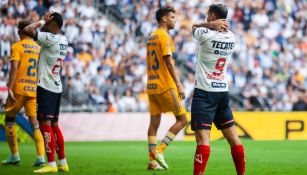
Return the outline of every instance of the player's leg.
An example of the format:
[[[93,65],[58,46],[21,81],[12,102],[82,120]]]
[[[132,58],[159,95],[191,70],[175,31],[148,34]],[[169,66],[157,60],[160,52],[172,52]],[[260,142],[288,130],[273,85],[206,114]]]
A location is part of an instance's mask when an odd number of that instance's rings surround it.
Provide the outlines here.
[[[194,160],[194,170],[193,174],[196,175],[203,174],[205,171],[206,165],[210,155],[210,130],[204,129],[198,129],[200,130],[195,130],[195,136],[197,144]]]
[[[217,107],[215,94],[210,92],[204,91],[199,89],[195,89],[192,102],[191,115],[192,113],[191,120],[191,129],[195,132],[195,136],[197,144],[194,160],[194,169],[193,174],[196,175],[203,174],[205,171],[206,165],[210,155],[210,133],[215,112]]]
[[[36,167],[44,165],[46,163],[45,160],[44,155],[45,151],[44,146],[44,140],[41,132],[39,128],[39,124],[37,120],[36,107],[36,97],[28,97],[28,98],[25,102],[25,111],[27,116],[28,116],[31,126],[33,130],[34,135],[34,139],[36,148],[37,158],[33,166],[37,166]]]
[[[234,163],[236,168],[237,174],[238,175],[244,175],[245,173],[245,157],[244,148],[240,141],[240,140],[234,126],[232,126],[228,128],[222,130],[222,132],[224,136],[227,140],[231,147],[231,152]]]
[[[45,150],[47,156],[48,164],[44,167],[34,171],[34,173],[42,173],[57,172],[58,170],[56,163],[54,154],[55,152],[55,139],[53,131],[51,126],[51,122],[54,117],[53,115],[55,110],[56,98],[54,94],[56,94],[42,88],[38,86],[37,89],[37,116],[39,123],[39,127],[44,138]]]
[[[241,143],[237,133],[235,129],[235,122],[233,116],[232,111],[229,105],[229,96],[228,91],[221,95],[223,95],[223,99],[220,103],[217,110],[216,116],[214,120],[214,122],[217,128],[222,131],[223,134],[226,139],[231,147],[231,152],[232,156],[236,169],[238,175],[244,175],[245,173],[245,162],[244,149],[242,144]]]
[[[150,123],[148,129],[148,149],[149,161],[147,169],[150,170],[163,169],[156,161],[154,157],[150,154],[155,148],[157,144],[157,132],[160,125],[161,117],[161,111],[159,105],[156,100],[155,95],[149,95],[149,99],[150,117]]]
[[[11,153],[8,159],[2,161],[1,164],[6,165],[11,165],[9,164],[15,165],[20,163],[20,160],[18,148],[18,143],[17,139],[18,139],[17,135],[16,126],[15,120],[16,116],[22,107],[24,102],[24,101],[23,97],[16,94],[15,95],[16,101],[17,102],[13,103],[8,99],[6,102],[5,109],[5,127],[7,143],[8,143]]]
[[[186,112],[184,107],[181,103],[181,101],[178,96],[178,92],[174,89],[170,89],[159,96],[159,103],[163,112],[165,112],[172,111],[176,117],[176,121],[171,127],[160,143],[160,145],[155,148],[156,155],[155,156],[160,165],[166,169],[169,167],[166,163],[164,159],[163,153],[174,139],[179,132],[181,130],[187,125],[187,121]]]
[[[62,134],[61,130],[58,124],[60,107],[61,95],[61,93],[59,93],[58,95],[57,93],[57,98],[56,107],[54,115],[55,117],[52,122],[52,129],[55,135],[56,146],[56,150],[58,157],[58,170],[64,172],[68,172],[69,170],[69,166],[68,166],[65,154],[64,138]]]
[[[158,147],[157,145],[157,150],[161,153],[163,153],[169,145],[175,138],[178,133],[186,126],[188,122],[187,123],[187,118],[185,112],[184,114],[175,116],[176,117],[176,121],[171,127],[167,133],[164,137],[160,145]]]

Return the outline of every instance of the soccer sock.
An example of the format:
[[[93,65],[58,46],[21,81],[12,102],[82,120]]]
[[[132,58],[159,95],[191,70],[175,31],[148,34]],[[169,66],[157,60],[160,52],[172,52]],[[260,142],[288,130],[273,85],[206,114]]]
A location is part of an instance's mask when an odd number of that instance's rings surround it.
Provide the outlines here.
[[[210,153],[210,147],[205,145],[198,145],[196,151],[194,161],[194,175],[199,175],[204,173],[206,166]]]
[[[236,145],[231,147],[231,152],[233,160],[234,161],[237,173],[237,175],[244,175],[245,171],[245,161],[244,150],[243,145]]]
[[[169,131],[163,139],[160,145],[158,147],[157,145],[157,150],[161,153],[163,153],[167,147],[174,139],[176,135],[170,132]]]
[[[149,157],[150,161],[155,160],[150,156],[150,152],[155,148],[157,144],[156,145],[157,141],[157,140],[156,136],[148,136],[148,143]]]
[[[11,152],[13,156],[19,156],[18,149],[17,134],[15,126],[15,123],[13,122],[6,122],[5,128],[7,141],[10,148]]]
[[[59,160],[61,160],[65,158],[64,142],[64,139],[60,129],[59,126],[52,126],[52,129],[55,135],[56,145],[56,150],[58,157]]]
[[[37,157],[37,158],[45,160],[44,159],[44,154],[45,150],[44,149],[44,141],[41,131],[40,132],[38,123],[33,125],[32,124],[32,128],[34,132],[34,138],[36,147]]]
[[[45,147],[45,151],[48,159],[48,164],[51,166],[55,166],[55,159],[54,155],[55,147],[55,141],[54,134],[50,125],[40,125],[40,129],[44,138]]]

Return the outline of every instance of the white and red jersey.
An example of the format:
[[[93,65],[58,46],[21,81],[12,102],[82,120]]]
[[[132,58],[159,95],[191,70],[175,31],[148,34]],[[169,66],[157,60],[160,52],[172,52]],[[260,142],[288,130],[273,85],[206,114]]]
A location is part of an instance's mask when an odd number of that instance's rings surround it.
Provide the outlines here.
[[[199,47],[198,56],[196,64],[196,70],[195,75],[196,79],[195,88],[201,89],[206,91],[215,92],[224,92],[229,90],[226,78],[226,73],[227,67],[234,49],[236,40],[234,35],[231,31],[221,32],[216,31],[201,27],[197,28],[193,31],[193,36],[199,43]]]
[[[37,35],[37,42],[41,47],[39,59],[38,70],[38,86],[39,86],[49,91],[56,93],[61,93],[62,91],[62,85],[60,76],[60,72],[62,68],[63,63],[67,50],[68,42],[65,36],[58,34],[54,34],[47,32],[38,32]]]

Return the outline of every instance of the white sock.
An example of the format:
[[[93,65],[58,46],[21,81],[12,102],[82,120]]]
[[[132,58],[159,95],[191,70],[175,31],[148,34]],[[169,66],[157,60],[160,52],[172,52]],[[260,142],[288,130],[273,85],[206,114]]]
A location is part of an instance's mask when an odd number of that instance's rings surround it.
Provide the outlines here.
[[[68,165],[67,164],[66,158],[60,160],[59,159],[58,164],[62,166],[64,165]]]
[[[44,156],[37,156],[37,159],[41,160],[45,160]]]
[[[18,152],[14,154],[10,154],[13,156],[11,157],[18,158],[19,158],[19,152]]]
[[[56,167],[56,162],[54,161],[52,162],[48,162],[48,165],[52,167]]]

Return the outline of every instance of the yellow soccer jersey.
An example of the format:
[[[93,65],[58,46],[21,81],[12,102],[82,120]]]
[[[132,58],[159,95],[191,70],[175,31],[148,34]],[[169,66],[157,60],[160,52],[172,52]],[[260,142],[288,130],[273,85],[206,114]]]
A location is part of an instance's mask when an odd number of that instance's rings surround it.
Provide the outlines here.
[[[13,44],[11,48],[12,49],[11,53],[11,61],[20,61],[19,65],[18,72],[14,85],[13,89],[14,93],[25,96],[34,97],[36,97],[36,92],[37,70],[37,64],[40,50],[40,46],[37,43],[32,40],[28,39],[25,39],[20,41]]]
[[[153,32],[150,36],[147,41],[147,55],[146,59],[147,63],[147,73],[148,77],[147,84],[147,93],[150,94],[160,94],[169,89],[174,88],[172,89],[177,89],[175,82],[167,68],[166,63],[163,58],[163,56],[170,55],[172,56],[172,52],[176,51],[175,50],[174,44],[171,38],[165,30],[161,29],[157,29],[157,30]],[[174,65],[174,61],[172,61],[173,63]]]

